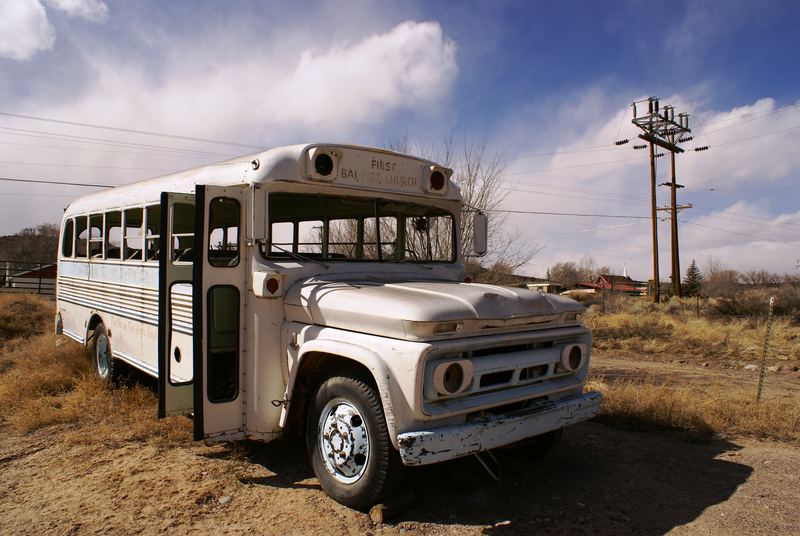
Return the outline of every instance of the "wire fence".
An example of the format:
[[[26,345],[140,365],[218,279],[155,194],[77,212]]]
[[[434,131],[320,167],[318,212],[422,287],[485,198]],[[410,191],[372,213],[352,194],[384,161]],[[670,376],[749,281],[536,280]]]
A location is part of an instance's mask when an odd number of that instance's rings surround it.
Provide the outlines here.
[[[55,295],[57,271],[57,265],[53,262],[35,262],[8,260],[0,260],[0,293],[29,293],[47,295]]]

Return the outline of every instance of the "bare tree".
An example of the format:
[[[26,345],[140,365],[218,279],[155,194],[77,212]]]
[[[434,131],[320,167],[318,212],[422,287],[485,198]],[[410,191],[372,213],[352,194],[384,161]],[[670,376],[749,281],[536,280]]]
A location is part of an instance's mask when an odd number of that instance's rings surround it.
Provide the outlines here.
[[[750,270],[741,274],[742,281],[746,284],[757,287],[763,287],[779,285],[782,281],[782,277],[780,275],[772,273],[762,269],[763,270]]]
[[[553,281],[560,283],[562,287],[567,289],[575,287],[581,279],[576,263],[569,261],[571,262],[560,262],[553,265],[548,269],[548,278]]]
[[[483,280],[499,278],[501,281],[527,263],[542,249],[541,245],[528,243],[520,230],[510,232],[505,225],[507,215],[497,211],[512,191],[504,187],[505,160],[496,152],[490,152],[484,143],[472,143],[465,141],[456,147],[452,136],[446,137],[438,145],[423,145],[411,144],[406,133],[402,138],[388,143],[386,147],[399,152],[417,155],[453,169],[452,179],[461,192],[464,203],[461,227],[459,231],[459,245],[462,256],[467,259],[467,274],[480,274]],[[489,220],[489,254],[482,261],[471,257],[474,231],[473,218],[475,209],[487,213]],[[490,275],[495,268],[498,274]]]
[[[702,291],[704,295],[712,297],[725,297],[732,296],[739,291],[740,274],[736,270],[726,269],[722,264],[720,260],[710,256],[705,271],[706,276],[702,287]]]
[[[30,228],[26,228],[14,235],[0,237],[0,256],[3,260],[25,262],[56,262],[59,233],[59,226],[47,223]]]

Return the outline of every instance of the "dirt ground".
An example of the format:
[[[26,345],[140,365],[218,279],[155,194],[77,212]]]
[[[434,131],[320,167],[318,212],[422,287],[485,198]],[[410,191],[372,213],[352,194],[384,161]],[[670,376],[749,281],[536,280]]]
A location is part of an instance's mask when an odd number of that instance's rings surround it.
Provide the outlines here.
[[[475,459],[469,458],[408,471],[407,485],[416,495],[414,506],[390,522],[376,527],[366,515],[336,504],[321,491],[307,463],[303,445],[295,442],[207,446],[192,442],[187,425],[185,438],[179,441],[75,442],[77,424],[54,426],[26,435],[0,429],[0,534],[153,534],[157,533],[370,534],[576,534],[800,534],[800,447],[741,438],[722,438],[696,443],[688,434],[623,431],[592,421],[568,429],[557,449],[546,458],[536,459],[523,450],[497,451],[504,473],[500,484],[492,480]],[[595,361],[596,374],[631,375],[654,372],[650,364],[600,358]],[[798,381],[784,377],[770,384],[769,396],[797,396]],[[701,367],[674,363],[669,376],[692,378]],[[758,376],[744,371],[716,371],[712,374],[730,374],[731,382],[755,382]]]

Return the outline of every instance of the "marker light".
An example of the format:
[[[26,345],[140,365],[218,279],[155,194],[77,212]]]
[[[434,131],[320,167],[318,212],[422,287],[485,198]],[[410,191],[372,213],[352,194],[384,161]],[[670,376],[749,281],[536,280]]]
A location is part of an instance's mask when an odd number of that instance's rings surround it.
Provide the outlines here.
[[[266,290],[271,294],[275,294],[278,290],[280,286],[279,282],[277,279],[273,277],[274,278],[270,278],[266,281],[265,286]]]

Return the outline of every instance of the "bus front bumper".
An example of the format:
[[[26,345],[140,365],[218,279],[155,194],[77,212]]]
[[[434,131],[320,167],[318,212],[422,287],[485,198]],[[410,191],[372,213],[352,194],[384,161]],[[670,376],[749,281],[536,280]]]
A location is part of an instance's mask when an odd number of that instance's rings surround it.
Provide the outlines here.
[[[511,444],[580,422],[594,417],[599,410],[602,394],[595,392],[590,392],[580,395],[538,405],[508,414],[477,418],[463,424],[403,433],[398,435],[398,444],[402,462],[409,466],[427,465],[460,457]]]

